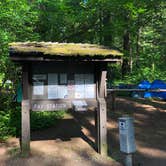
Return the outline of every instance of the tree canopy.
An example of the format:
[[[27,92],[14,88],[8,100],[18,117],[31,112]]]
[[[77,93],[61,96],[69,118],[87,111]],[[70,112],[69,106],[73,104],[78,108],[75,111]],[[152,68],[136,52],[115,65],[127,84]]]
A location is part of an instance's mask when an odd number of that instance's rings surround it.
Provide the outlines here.
[[[15,82],[17,68],[13,71],[14,65],[9,61],[8,54],[8,43],[16,41],[20,42],[31,41],[71,42],[80,43],[100,44],[114,48],[117,48],[124,53],[123,66],[110,68],[111,72],[115,72],[114,68],[118,68],[119,74],[114,76],[119,79],[132,78],[135,82],[140,79],[144,79],[146,78],[152,80],[158,78],[165,79],[165,73],[166,69],[165,65],[166,59],[165,54],[166,50],[165,45],[165,30],[166,8],[165,10],[166,2],[163,0],[141,0],[143,1],[135,0],[74,0],[21,0],[23,1],[15,0],[4,0],[0,2],[0,72],[0,77],[1,81],[0,84],[1,90],[8,78],[14,82]]]
[[[13,101],[13,95],[17,86],[19,85],[21,72],[20,67],[13,64],[9,59],[9,43],[14,42],[48,42],[46,41],[65,43],[85,43],[101,45],[117,50],[123,53],[123,64],[108,65],[108,82],[117,82],[138,83],[138,81],[145,79],[152,81],[155,79],[159,79],[166,80],[166,43],[165,39],[166,33],[166,0],[91,0],[10,0],[4,0],[0,2],[0,104],[0,139],[15,132],[15,130],[11,124],[15,126],[20,126],[20,117],[18,109],[14,108],[12,101]],[[44,124],[48,124],[47,121],[50,121],[50,114],[48,119]],[[36,118],[43,116],[40,113]]]

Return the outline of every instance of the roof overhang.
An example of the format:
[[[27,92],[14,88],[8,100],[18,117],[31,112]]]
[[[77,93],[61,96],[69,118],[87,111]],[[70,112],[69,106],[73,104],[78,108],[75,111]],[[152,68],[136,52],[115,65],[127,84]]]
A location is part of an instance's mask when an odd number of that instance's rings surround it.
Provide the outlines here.
[[[9,51],[11,60],[15,62],[22,62],[29,61],[27,62],[34,61],[64,61],[68,60],[73,61],[97,61],[116,62],[120,62],[122,59],[122,55],[123,55],[120,51],[108,48],[108,47],[91,44],[70,43],[62,43],[42,42],[18,42],[14,43],[10,43],[9,46]]]

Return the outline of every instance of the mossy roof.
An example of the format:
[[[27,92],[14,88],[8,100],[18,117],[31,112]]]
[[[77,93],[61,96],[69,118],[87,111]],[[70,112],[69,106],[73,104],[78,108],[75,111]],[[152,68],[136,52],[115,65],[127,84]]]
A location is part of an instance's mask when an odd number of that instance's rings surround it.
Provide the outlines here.
[[[22,55],[29,53],[29,54],[33,53],[37,54],[39,53],[44,55],[61,56],[78,56],[99,57],[107,58],[109,57],[113,58],[114,57],[119,57],[123,55],[120,51],[108,48],[107,47],[94,44],[90,44],[74,43],[66,43],[48,42],[17,42],[13,43],[10,43],[9,45],[11,54],[13,53],[24,54]]]

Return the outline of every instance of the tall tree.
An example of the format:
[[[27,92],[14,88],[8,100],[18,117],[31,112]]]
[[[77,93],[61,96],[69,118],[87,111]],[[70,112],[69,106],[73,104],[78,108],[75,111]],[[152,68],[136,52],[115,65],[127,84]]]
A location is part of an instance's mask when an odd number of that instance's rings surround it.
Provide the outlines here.
[[[32,10],[31,5],[30,7],[26,0],[18,1],[20,0],[11,0],[13,1],[8,0],[4,0],[0,2],[0,55],[1,53],[0,60],[0,74],[2,83],[0,84],[1,90],[7,79],[9,79],[15,81],[15,78],[17,78],[15,74],[16,69],[15,71],[13,64],[9,61],[8,54],[8,43],[10,42],[19,41],[36,40],[38,37],[37,33],[34,33],[35,25],[37,18],[37,12]]]

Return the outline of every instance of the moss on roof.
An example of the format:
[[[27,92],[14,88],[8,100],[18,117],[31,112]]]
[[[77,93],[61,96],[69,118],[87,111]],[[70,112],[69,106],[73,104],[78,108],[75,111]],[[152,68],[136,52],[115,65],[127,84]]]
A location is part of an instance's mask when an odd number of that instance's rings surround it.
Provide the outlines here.
[[[112,56],[121,56],[124,55],[120,52],[116,50],[112,49],[110,49],[104,46],[100,46],[95,44],[90,44],[72,43],[66,43],[40,42],[18,42],[14,43],[10,43],[9,45],[11,52],[20,53],[42,53],[45,55],[65,56],[101,56],[105,57]]]

